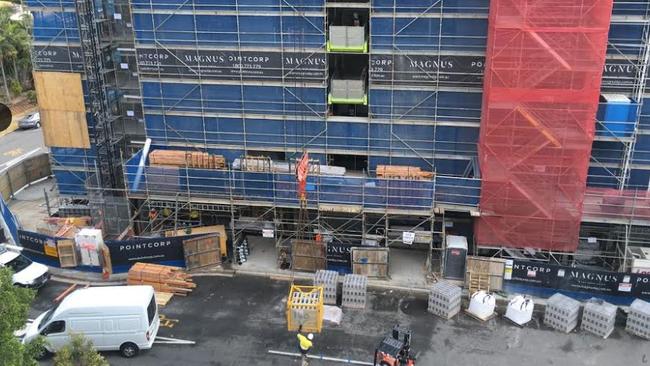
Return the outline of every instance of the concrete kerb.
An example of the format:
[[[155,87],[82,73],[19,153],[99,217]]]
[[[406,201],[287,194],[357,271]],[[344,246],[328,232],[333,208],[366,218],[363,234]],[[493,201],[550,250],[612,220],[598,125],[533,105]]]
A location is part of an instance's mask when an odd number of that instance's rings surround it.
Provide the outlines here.
[[[282,273],[270,271],[258,271],[247,269],[216,269],[208,271],[189,273],[193,276],[200,277],[220,277],[231,278],[238,275],[268,278],[273,280],[290,282],[297,281],[311,283],[314,277],[314,274],[300,272],[294,273]],[[83,284],[89,284],[93,286],[121,285],[126,283],[127,274],[125,273],[111,275],[110,279],[106,281],[101,278],[101,274],[50,267],[50,271],[53,275],[53,279],[61,282]],[[392,284],[377,280],[368,280],[368,289],[383,291],[400,291],[412,294],[418,296],[428,296],[431,289],[420,287],[411,287]],[[498,307],[505,310],[510,300],[515,294],[504,296],[501,294],[495,294]],[[535,303],[535,312],[544,311],[547,300],[543,298],[531,297]],[[469,294],[468,289],[463,289],[463,306],[466,307]],[[342,276],[339,276],[339,283],[342,283]]]

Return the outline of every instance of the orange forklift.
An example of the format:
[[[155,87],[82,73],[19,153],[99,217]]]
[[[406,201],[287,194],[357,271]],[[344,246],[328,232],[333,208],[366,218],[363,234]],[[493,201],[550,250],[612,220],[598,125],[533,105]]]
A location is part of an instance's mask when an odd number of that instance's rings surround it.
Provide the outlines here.
[[[381,342],[375,352],[373,365],[378,366],[415,366],[416,357],[412,355],[412,351],[410,347],[411,337],[411,331],[408,329],[400,328],[400,325],[395,325],[392,330],[391,334],[385,337]]]

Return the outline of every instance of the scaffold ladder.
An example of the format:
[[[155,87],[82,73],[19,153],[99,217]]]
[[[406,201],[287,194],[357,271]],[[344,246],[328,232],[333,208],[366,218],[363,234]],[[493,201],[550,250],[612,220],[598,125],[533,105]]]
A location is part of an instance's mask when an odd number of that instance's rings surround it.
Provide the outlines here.
[[[94,125],[91,136],[91,141],[95,146],[97,154],[97,174],[99,186],[103,188],[116,188],[117,183],[114,168],[114,149],[112,145],[112,137],[111,114],[108,102],[103,72],[104,70],[100,40],[98,20],[96,16],[97,11],[93,0],[76,0],[76,7],[80,39],[84,60],[84,68],[86,79],[87,92],[89,99],[89,111],[92,116]]]

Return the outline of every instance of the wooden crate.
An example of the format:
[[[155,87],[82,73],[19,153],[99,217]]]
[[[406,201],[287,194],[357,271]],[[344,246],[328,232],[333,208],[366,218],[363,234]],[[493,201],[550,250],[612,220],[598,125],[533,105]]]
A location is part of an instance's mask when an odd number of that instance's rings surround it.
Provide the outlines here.
[[[183,245],[186,267],[189,270],[207,267],[208,266],[220,265],[221,263],[220,241],[219,234],[210,234],[201,237],[184,240]]]
[[[326,244],[322,242],[309,240],[292,240],[292,247],[291,251],[292,257],[292,268],[295,270],[310,272],[315,272],[319,270],[326,269],[327,265],[327,261],[326,257],[327,251]]]
[[[222,256],[227,253],[227,243],[228,237],[224,225],[214,225],[212,226],[203,226],[195,227],[180,229],[175,231],[171,230],[165,232],[165,237],[182,236],[192,234],[209,234],[216,233],[219,235],[220,249]]]
[[[381,278],[387,278],[389,273],[389,248],[376,248],[354,247],[352,250],[352,269],[354,274],[364,275],[368,277]]]
[[[59,260],[61,268],[67,268],[76,267],[78,264],[78,258],[77,254],[74,240],[58,240],[57,244],[57,248]]]

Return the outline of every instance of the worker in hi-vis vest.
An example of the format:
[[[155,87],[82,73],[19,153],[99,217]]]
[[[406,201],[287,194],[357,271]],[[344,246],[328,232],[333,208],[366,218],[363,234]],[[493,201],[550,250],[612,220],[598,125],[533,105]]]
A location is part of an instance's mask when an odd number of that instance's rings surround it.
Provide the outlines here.
[[[302,334],[302,324],[298,330],[297,337],[299,341],[299,347],[302,358],[302,365],[308,365],[308,359],[307,355],[313,345],[312,341],[314,337],[312,333],[310,333],[306,336]]]

